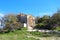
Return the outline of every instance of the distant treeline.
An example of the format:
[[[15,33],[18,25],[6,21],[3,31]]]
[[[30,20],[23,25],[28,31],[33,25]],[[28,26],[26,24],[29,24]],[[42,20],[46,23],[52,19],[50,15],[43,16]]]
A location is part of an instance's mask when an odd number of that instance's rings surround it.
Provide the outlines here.
[[[55,30],[60,30],[60,10],[59,10],[51,16],[45,15],[44,16],[40,18],[41,17],[36,17],[35,21],[36,19],[36,27],[34,27],[38,29],[42,29]]]

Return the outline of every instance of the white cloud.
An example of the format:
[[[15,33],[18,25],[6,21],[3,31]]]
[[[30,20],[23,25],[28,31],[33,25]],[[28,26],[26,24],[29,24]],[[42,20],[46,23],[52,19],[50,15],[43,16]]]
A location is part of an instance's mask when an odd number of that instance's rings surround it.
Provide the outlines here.
[[[4,14],[0,13],[0,17],[4,17]]]

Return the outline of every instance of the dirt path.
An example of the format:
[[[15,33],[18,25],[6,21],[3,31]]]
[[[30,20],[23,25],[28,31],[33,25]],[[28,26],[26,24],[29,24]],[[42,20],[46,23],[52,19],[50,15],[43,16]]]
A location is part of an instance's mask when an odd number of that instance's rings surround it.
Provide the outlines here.
[[[28,33],[29,35],[26,36],[29,38],[31,37],[39,40],[60,40],[60,37],[40,37],[34,36]]]

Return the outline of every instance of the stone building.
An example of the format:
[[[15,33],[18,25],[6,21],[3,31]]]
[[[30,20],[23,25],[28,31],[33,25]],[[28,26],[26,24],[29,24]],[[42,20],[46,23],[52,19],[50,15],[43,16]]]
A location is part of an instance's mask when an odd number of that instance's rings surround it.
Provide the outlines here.
[[[22,23],[27,23],[27,15],[24,14],[20,14],[17,16],[19,21]]]
[[[0,21],[0,27],[1,25],[1,19]]]
[[[34,28],[35,24],[35,18],[31,15],[27,15],[27,25],[29,30],[32,30]]]
[[[17,16],[20,22],[24,24],[24,27],[26,27],[30,30],[32,30],[35,25],[35,18],[31,15],[20,14]]]
[[[0,19],[0,28],[3,28],[5,26],[4,22],[5,21]]]

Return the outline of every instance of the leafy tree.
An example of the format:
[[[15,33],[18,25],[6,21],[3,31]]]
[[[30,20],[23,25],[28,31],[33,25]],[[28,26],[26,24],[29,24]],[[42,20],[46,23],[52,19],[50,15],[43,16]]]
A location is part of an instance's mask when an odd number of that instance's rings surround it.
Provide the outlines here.
[[[60,27],[60,10],[58,10],[51,18],[51,22],[52,26],[56,28],[56,27]]]
[[[5,21],[5,29],[9,30],[7,31],[12,31],[16,29],[21,29],[22,28],[22,24],[20,22],[19,23],[17,18],[16,15],[10,14],[11,15],[7,15],[4,17]]]
[[[43,21],[42,22],[46,24],[50,18],[50,16],[46,15],[45,14],[42,18]]]
[[[37,17],[35,18],[35,22],[36,24],[40,23],[41,19],[40,21],[40,17]]]
[[[38,18],[40,17],[36,18],[38,22],[36,26],[35,27],[35,28],[42,29],[49,29],[51,27],[48,26],[50,18],[50,16],[46,15],[45,14],[42,18]]]
[[[53,15],[51,19],[54,23],[54,24],[57,23],[55,24],[60,24],[60,13],[57,12],[57,13]]]

